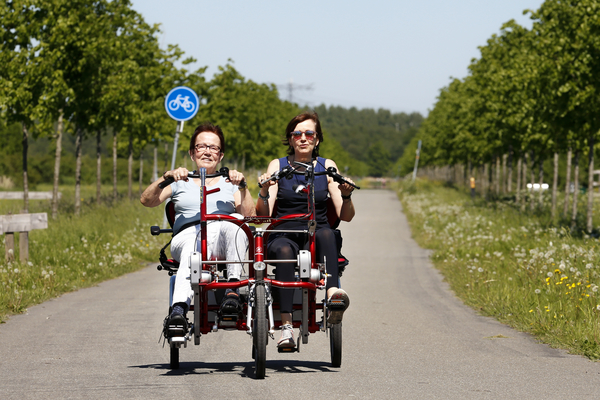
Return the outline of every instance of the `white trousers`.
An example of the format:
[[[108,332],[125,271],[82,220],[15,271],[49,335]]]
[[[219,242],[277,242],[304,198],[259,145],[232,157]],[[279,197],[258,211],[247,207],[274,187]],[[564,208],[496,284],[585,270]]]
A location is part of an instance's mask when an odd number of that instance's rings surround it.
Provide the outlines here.
[[[212,221],[207,224],[207,255],[204,259],[241,260],[245,258],[248,250],[248,239],[244,231],[233,223],[218,221]],[[195,251],[200,251],[200,225],[187,228],[177,234],[172,240],[170,249],[172,257],[180,262],[176,278],[173,296],[173,304],[186,302],[189,307],[193,294],[190,279],[190,272],[189,255]],[[228,280],[241,278],[242,265],[238,263],[227,264]]]

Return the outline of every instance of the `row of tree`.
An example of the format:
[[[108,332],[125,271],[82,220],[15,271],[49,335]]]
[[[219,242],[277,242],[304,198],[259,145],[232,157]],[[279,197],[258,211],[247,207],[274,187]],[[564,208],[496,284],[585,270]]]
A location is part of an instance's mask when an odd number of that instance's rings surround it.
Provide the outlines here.
[[[164,97],[171,88],[182,85],[190,87],[200,95],[202,106],[195,118],[187,123],[180,145],[182,151],[187,147],[186,138],[200,121],[209,120],[222,126],[226,133],[227,159],[242,168],[267,165],[268,160],[282,153],[281,133],[290,117],[300,112],[297,105],[280,100],[275,85],[259,84],[246,79],[229,63],[221,68],[209,82],[204,77],[205,68],[189,71],[176,65],[186,66],[195,61],[191,58],[183,59],[183,52],[175,45],[161,50],[157,36],[158,26],[149,26],[127,0],[50,0],[42,2],[34,0],[14,0],[0,4],[0,119],[3,133],[15,135],[15,126],[19,126],[23,168],[24,208],[28,210],[28,144],[31,139],[50,138],[54,152],[54,198],[52,202],[52,215],[57,216],[63,134],[68,133],[75,135],[75,212],[80,213],[82,145],[86,138],[95,138],[97,165],[97,201],[100,197],[103,136],[112,135],[113,195],[117,197],[117,154],[125,148],[128,160],[128,196],[132,198],[133,158],[136,153],[142,156],[145,146],[172,142],[175,124],[164,111]],[[334,141],[327,141],[330,154],[347,155]],[[8,145],[15,137],[1,139]]]
[[[226,161],[238,168],[264,168],[270,159],[286,154],[281,142],[284,127],[292,116],[301,111],[297,104],[280,100],[275,85],[261,84],[245,79],[230,63],[221,67],[211,80],[204,79],[205,67],[190,72],[186,67],[195,59],[187,58],[176,45],[161,49],[157,38],[158,26],[149,26],[127,0],[49,0],[42,2],[34,0],[14,0],[0,4],[0,129],[0,152],[10,156],[0,161],[1,175],[14,170],[14,150],[17,140],[22,151],[22,172],[26,211],[29,186],[28,149],[30,141],[49,140],[54,153],[52,215],[56,216],[58,209],[58,185],[61,180],[61,161],[64,134],[71,134],[75,139],[75,212],[80,213],[83,142],[95,141],[97,202],[100,198],[103,171],[102,147],[111,142],[113,197],[117,198],[117,159],[124,154],[127,159],[128,197],[132,198],[133,158],[139,157],[141,178],[146,147],[153,147],[156,158],[157,149],[172,143],[175,124],[164,111],[164,97],[171,88],[182,85],[190,87],[198,93],[202,104],[197,115],[186,124],[178,149],[183,154],[194,126],[208,120],[222,126],[226,134]],[[399,155],[403,146],[414,134],[421,119],[420,115],[393,114],[385,110],[348,110],[324,105],[316,108],[324,117],[325,139],[321,154],[337,161],[351,175],[382,174]],[[50,169],[45,161],[35,160],[32,166],[40,173],[48,174]],[[369,159],[381,161],[384,167],[366,164]],[[373,157],[365,157],[367,149]],[[351,130],[353,124],[360,129]]]
[[[490,165],[486,170],[489,178],[494,164],[497,172],[505,154],[510,175],[516,160],[520,178],[524,174],[522,168],[537,169],[543,181],[543,162],[549,159],[553,160],[552,214],[556,213],[558,164],[561,153],[567,160],[566,202],[571,191],[570,172],[573,165],[577,169],[581,159],[587,159],[588,187],[593,188],[594,150],[600,128],[600,73],[600,3],[595,0],[546,0],[537,11],[526,10],[533,22],[532,29],[527,29],[512,21],[503,25],[499,35],[493,35],[481,49],[481,57],[472,61],[467,78],[453,80],[448,87],[442,89],[437,102],[403,156],[402,163],[407,169],[412,167],[418,140],[423,142],[420,165],[436,166],[461,164],[470,167]],[[592,190],[588,190],[587,231],[592,231]],[[518,191],[529,177],[522,177]]]

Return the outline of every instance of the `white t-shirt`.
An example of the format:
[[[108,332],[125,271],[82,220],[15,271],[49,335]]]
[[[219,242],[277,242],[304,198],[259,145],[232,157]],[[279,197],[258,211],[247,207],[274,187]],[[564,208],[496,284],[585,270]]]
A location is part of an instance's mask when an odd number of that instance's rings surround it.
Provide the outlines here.
[[[173,227],[174,233],[178,233],[182,226],[190,222],[196,221],[200,221],[200,187],[190,179],[188,182],[182,181],[178,181],[171,184],[172,194],[170,200],[174,203],[175,215],[175,221]],[[238,186],[227,182],[225,178],[219,176],[219,181],[214,185],[206,188],[208,191],[219,187],[220,191],[210,194],[206,196],[207,205],[207,214],[231,214],[236,213],[234,197],[234,193],[239,190]]]

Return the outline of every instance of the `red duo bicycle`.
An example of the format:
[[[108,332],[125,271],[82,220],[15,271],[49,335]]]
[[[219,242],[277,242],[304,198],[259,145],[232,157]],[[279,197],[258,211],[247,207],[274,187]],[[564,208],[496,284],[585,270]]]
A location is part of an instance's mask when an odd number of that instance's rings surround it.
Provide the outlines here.
[[[315,176],[326,174],[339,183],[349,183],[333,168],[320,172],[315,172],[313,166],[296,162],[293,167],[289,166],[273,174],[269,180],[289,178],[303,167],[307,183],[303,191],[307,193],[307,213],[290,215],[281,218],[267,217],[249,217],[241,219],[228,215],[206,213],[206,197],[220,190],[206,188],[206,179],[218,176],[228,177],[228,168],[223,168],[216,174],[207,175],[205,169],[200,169],[198,174],[189,174],[189,178],[199,178],[201,183],[200,198],[200,252],[194,252],[189,255],[191,269],[190,280],[193,291],[193,302],[189,310],[193,313],[193,321],[186,336],[168,338],[170,350],[170,369],[179,369],[179,350],[192,340],[198,346],[202,335],[221,330],[244,330],[252,337],[252,356],[255,361],[255,376],[259,379],[265,378],[266,364],[266,348],[269,336],[273,340],[275,330],[281,326],[278,303],[272,294],[273,287],[294,291],[293,327],[300,330],[300,337],[295,348],[278,349],[282,352],[295,352],[300,350],[300,344],[307,344],[310,334],[319,331],[328,331],[330,342],[331,363],[333,367],[340,367],[342,359],[342,324],[330,324],[326,322],[327,304],[325,300],[317,302],[316,291],[325,289],[328,276],[324,263],[317,262],[315,236],[317,224],[315,217],[314,186]],[[239,261],[207,259],[207,224],[211,221],[226,221],[237,225],[249,241],[248,259]],[[284,260],[265,260],[267,238],[269,234],[286,231],[276,229],[280,223],[291,220],[300,220],[306,222],[306,230],[293,232],[307,234],[308,250],[300,250],[296,259]],[[238,314],[221,315],[219,301],[226,289],[239,289],[243,303],[243,311]],[[296,267],[296,280],[292,282],[276,281],[269,265],[277,262],[294,263]],[[161,251],[159,270],[167,270],[170,276],[170,304],[171,306],[176,272],[179,265],[178,261],[168,259],[164,251],[169,243]],[[225,265],[236,262],[248,266],[247,273],[240,281],[228,282],[224,276]],[[167,218],[172,227],[174,219],[174,208],[172,203],[166,203]],[[172,229],[161,229],[157,226],[152,226],[151,234],[172,233]],[[329,215],[332,228],[337,228],[336,216],[331,204]],[[340,272],[348,261],[340,254]],[[172,182],[166,181],[160,184],[166,186]]]

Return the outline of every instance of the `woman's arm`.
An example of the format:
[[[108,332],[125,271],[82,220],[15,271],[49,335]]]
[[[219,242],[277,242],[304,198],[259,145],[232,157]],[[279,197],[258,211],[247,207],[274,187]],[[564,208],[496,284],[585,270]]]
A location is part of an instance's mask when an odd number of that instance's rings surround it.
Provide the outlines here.
[[[251,195],[247,187],[241,188],[233,194],[234,198],[234,202],[237,213],[241,214],[245,217],[249,217],[255,215],[254,203]],[[239,187],[242,182],[245,181],[244,175],[240,172],[236,170],[230,170],[229,173],[229,177],[227,181]]]
[[[273,211],[275,201],[277,197],[278,187],[277,182],[271,181],[267,181],[259,191],[260,196],[256,204],[256,215],[261,216],[270,216]],[[259,182],[263,181],[271,177],[273,173],[279,171],[279,159],[273,159],[268,166],[267,172],[259,177]],[[270,197],[264,201],[265,197]]]
[[[255,209],[253,200],[252,196],[247,187],[240,189],[234,193],[234,197],[236,209],[236,211],[246,217],[255,216]]]
[[[354,188],[350,185],[346,183],[342,184],[338,184],[332,178],[328,176],[328,189],[336,210],[336,212],[340,220],[349,222],[353,219],[355,212],[351,197],[347,198],[342,198],[342,196],[346,197],[351,195]],[[336,164],[333,160],[327,159],[325,163],[325,168],[333,167],[338,169]],[[354,183],[350,178],[344,178],[348,181]]]
[[[176,181],[181,180],[187,181],[189,171],[185,168],[179,168],[174,170],[165,172],[162,177],[158,179],[146,188],[140,198],[142,205],[149,207],[155,207],[161,204],[173,194],[170,185],[162,189],[157,186],[166,180],[166,178],[172,178]]]

